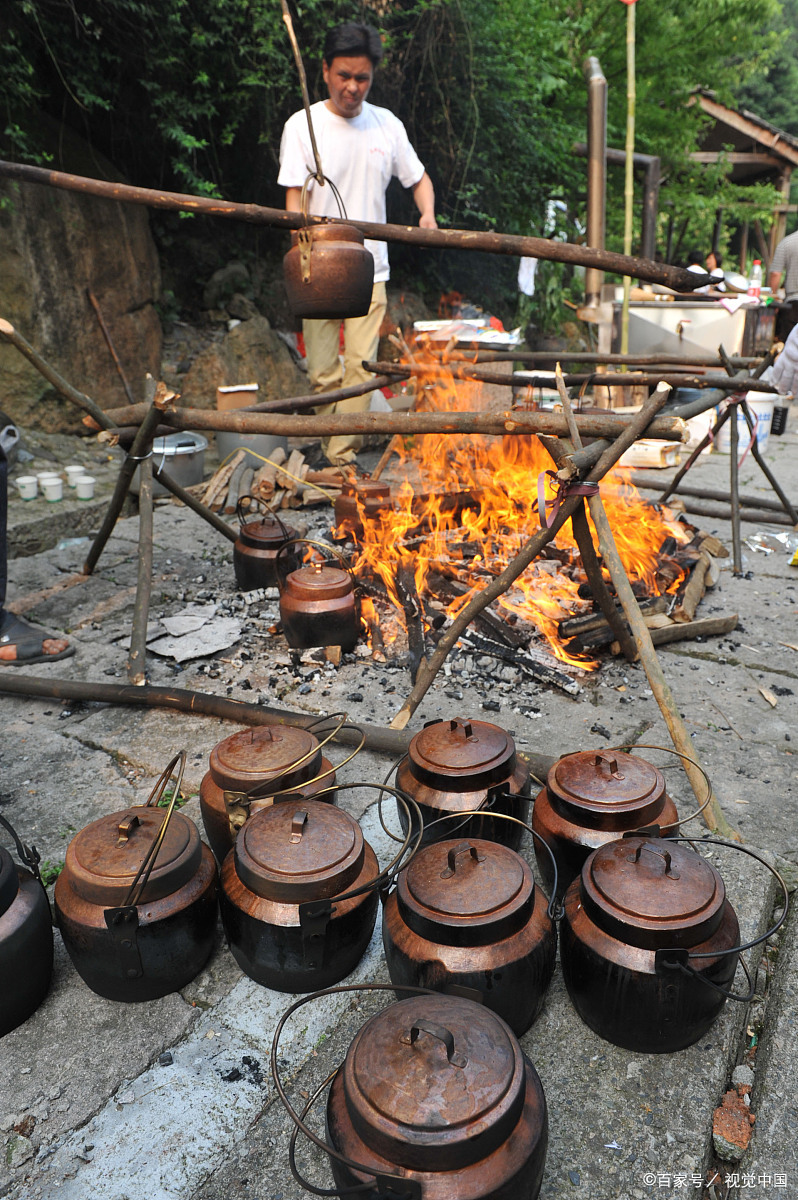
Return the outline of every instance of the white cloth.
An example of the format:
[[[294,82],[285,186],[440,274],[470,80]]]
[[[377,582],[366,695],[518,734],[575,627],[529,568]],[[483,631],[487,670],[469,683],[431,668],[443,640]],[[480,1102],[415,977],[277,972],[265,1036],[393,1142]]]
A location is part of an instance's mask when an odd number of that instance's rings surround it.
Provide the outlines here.
[[[396,176],[404,187],[412,187],[423,178],[424,168],[411,144],[401,121],[388,110],[364,102],[360,114],[351,118],[339,117],[321,101],[311,106],[312,121],[324,173],[339,189],[348,218],[383,223],[386,219],[385,193],[392,177]],[[315,166],[305,111],[301,110],[291,116],[284,126],[281,143],[278,184],[284,187],[301,187]],[[309,210],[315,215],[336,217],[340,215],[332,188],[320,188],[313,180],[309,186]],[[365,244],[375,258],[375,282],[386,282],[389,277],[388,251],[385,242],[366,240]]]
[[[524,294],[531,297],[535,295],[535,281],[538,262],[537,258],[529,257],[522,257],[519,262],[518,277],[518,288]]]
[[[767,378],[778,387],[781,394],[798,394],[798,324],[791,331],[786,340],[782,351],[778,356],[770,369],[763,374],[763,378]]]

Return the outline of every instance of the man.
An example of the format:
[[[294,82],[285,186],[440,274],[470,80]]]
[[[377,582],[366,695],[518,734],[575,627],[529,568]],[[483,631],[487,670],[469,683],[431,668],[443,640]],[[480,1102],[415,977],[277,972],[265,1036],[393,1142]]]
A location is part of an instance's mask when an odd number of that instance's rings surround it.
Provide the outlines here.
[[[74,649],[66,640],[52,638],[4,609],[7,580],[7,459],[3,436],[2,419],[0,419],[0,667],[8,665],[23,666],[39,662],[54,661],[74,655]]]
[[[780,287],[784,275],[784,285],[786,306],[779,309],[776,321],[775,333],[778,340],[785,340],[792,329],[798,322],[798,230],[790,235],[782,239],[776,248],[771,264],[768,282],[774,297]]]
[[[348,218],[383,223],[386,219],[385,193],[393,175],[412,192],[423,228],[436,228],[433,185],[408,139],[403,124],[389,111],[366,102],[383,49],[378,31],[365,24],[349,23],[330,29],[325,40],[322,72],[329,98],[311,106],[311,116],[324,174],[339,189]],[[390,272],[385,242],[365,241],[375,260],[374,286],[368,315],[344,321],[344,366],[338,361],[340,321],[302,321],[312,391],[324,392],[365,382],[371,377],[360,364],[376,357],[380,328],[386,309],[386,283]],[[282,137],[278,183],[286,188],[286,209],[300,211],[302,186],[315,167],[305,111],[296,112],[286,123]],[[330,461],[337,466],[352,461],[363,439],[349,434],[324,440],[322,448]],[[314,215],[340,216],[332,188],[311,182],[309,189],[309,209]],[[320,412],[356,412],[368,409],[368,395],[321,408]]]

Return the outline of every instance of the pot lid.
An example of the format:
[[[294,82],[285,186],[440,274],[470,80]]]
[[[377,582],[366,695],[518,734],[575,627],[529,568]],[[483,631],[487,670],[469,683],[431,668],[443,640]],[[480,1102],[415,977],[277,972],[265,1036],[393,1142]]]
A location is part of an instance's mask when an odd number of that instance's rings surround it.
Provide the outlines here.
[[[251,520],[241,524],[240,529],[240,535],[245,542],[253,545],[279,548],[286,542],[298,537],[297,531],[273,518],[267,516],[260,519]],[[284,557],[287,562],[291,562],[291,554],[286,551]]]
[[[319,564],[301,568],[288,574],[284,590],[291,592],[293,596],[315,602],[342,597],[353,591],[351,576],[345,569]]]
[[[90,824],[73,838],[67,850],[63,874],[78,895],[89,902],[107,907],[117,907],[124,903],[135,877],[161,829],[167,814],[166,808],[136,806],[107,816]],[[153,902],[178,890],[197,872],[201,861],[202,845],[198,832],[192,821],[176,810],[170,819],[165,836],[139,903]]]
[[[291,232],[291,246],[297,245],[300,232],[310,232],[313,242],[323,242],[327,243],[346,242],[364,244],[364,235],[357,227],[343,223],[331,223],[319,222]]]
[[[16,865],[11,855],[4,847],[0,846],[0,916],[6,912],[16,898],[19,890],[19,878]]]
[[[608,843],[591,854],[583,867],[581,880],[582,900],[586,911],[600,927],[632,944],[648,948],[694,945],[710,936],[721,920],[725,897],[724,882],[711,864],[686,845],[660,838],[632,837]]]
[[[644,759],[619,751],[584,751],[564,756],[550,769],[547,780],[549,793],[560,800],[582,820],[601,820],[603,825],[618,829],[633,828],[655,818],[659,812],[665,796],[664,778],[659,770]]]
[[[154,439],[152,446],[154,457],[164,456],[166,457],[192,455],[208,448],[208,441],[203,435],[193,432],[186,431],[173,433]]]
[[[529,918],[534,888],[534,880],[529,866],[514,850],[495,842],[478,838],[462,841],[450,840],[428,845],[418,852],[399,877],[397,899],[402,916],[409,927],[420,936],[429,940],[477,945],[509,936]]]
[[[235,845],[235,863],[239,879],[253,892],[268,900],[293,904],[335,896],[345,891],[360,873],[364,858],[364,839],[358,823],[346,812],[328,804],[302,798],[278,803],[255,813],[240,830]]]
[[[348,1110],[356,1130],[366,1145],[391,1162],[411,1168],[439,1170],[462,1167],[486,1157],[502,1144],[514,1129],[523,1109],[525,1093],[525,1063],[519,1044],[508,1026],[491,1010],[467,1000],[441,995],[423,995],[396,1003],[377,1014],[355,1035],[343,1067],[343,1084]]]
[[[508,733],[493,724],[477,720],[453,719],[431,723],[412,738],[408,753],[413,774],[423,782],[448,789],[474,791],[491,785],[507,777],[513,771],[516,756],[514,742]]]
[[[390,500],[390,486],[378,480],[368,479],[358,479],[356,480],[344,480],[341,486],[341,497],[358,498],[362,501]]]
[[[211,752],[209,760],[210,773],[218,787],[245,792],[262,783],[273,781],[276,790],[304,782],[318,771],[320,758],[318,739],[309,731],[291,726],[263,726],[239,731],[216,745]]]

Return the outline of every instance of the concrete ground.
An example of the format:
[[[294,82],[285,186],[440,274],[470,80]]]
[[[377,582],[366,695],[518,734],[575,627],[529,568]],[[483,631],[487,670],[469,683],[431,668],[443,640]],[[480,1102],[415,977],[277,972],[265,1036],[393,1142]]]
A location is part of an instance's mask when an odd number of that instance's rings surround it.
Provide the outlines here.
[[[52,990],[36,1014],[0,1043],[0,1194],[14,1200],[297,1200],[306,1194],[290,1175],[287,1157],[288,1121],[271,1081],[268,1060],[276,1020],[294,997],[262,988],[240,973],[219,932],[218,946],[207,966],[188,987],[151,1004],[129,1005],[102,1000],[81,983],[57,934]],[[758,1200],[798,1195],[797,1076],[798,914],[792,914],[769,950],[748,955],[758,992],[752,1006],[730,1003],[697,1046],[665,1056],[630,1053],[601,1040],[575,1016],[558,968],[541,1016],[521,1041],[543,1081],[549,1107],[550,1137],[542,1200],[632,1200],[673,1194]],[[766,852],[794,883],[798,870],[798,793],[794,757],[798,744],[798,573],[785,546],[775,542],[769,555],[745,546],[744,577],[734,579],[729,558],[697,616],[737,612],[740,626],[726,638],[676,644],[659,650],[663,668],[729,820],[752,848]],[[21,834],[56,869],[74,832],[98,817],[144,800],[164,764],[180,746],[188,750],[185,811],[200,823],[197,792],[212,746],[236,728],[214,717],[0,696],[0,807]],[[387,726],[410,688],[406,670],[356,657],[336,669],[309,658],[294,666],[281,637],[270,634],[277,602],[268,596],[249,603],[234,590],[230,544],[186,510],[168,503],[156,509],[153,622],[193,604],[218,604],[218,615],[240,622],[243,637],[215,655],[182,664],[151,655],[149,680],[314,713],[346,709],[353,718]],[[74,658],[28,669],[35,676],[123,683],[136,577],[138,520],[120,520],[92,578],[43,600],[34,594],[80,568],[87,546],[78,539],[94,526],[76,500],[54,506],[12,499],[11,601],[25,598],[28,619],[68,634],[78,649]],[[494,721],[512,731],[520,749],[550,755],[635,741],[668,746],[667,731],[641,668],[611,659],[585,680],[577,698],[529,683],[510,667],[497,683],[459,654],[432,687],[409,728],[435,717],[470,716]],[[287,1027],[280,1060],[297,1106],[332,1071],[366,1016],[386,1002],[378,992],[308,1004]],[[714,847],[711,860],[721,869],[746,940],[767,928],[779,896],[765,869],[745,856]],[[392,853],[367,792],[356,781],[383,778],[391,760],[366,752],[340,770],[341,804],[358,817],[383,864]],[[713,1114],[735,1076],[756,1118],[749,1148],[739,1162],[718,1159],[712,1136]],[[798,500],[798,435],[794,429],[771,439],[766,457],[793,500]],[[678,765],[653,749],[682,816],[696,805]],[[364,959],[348,982],[388,981],[378,928]],[[701,460],[694,477],[703,486],[726,486],[729,459],[714,454]],[[317,1186],[332,1186],[322,1153],[301,1146],[301,1169]],[[50,442],[48,450],[63,462],[100,453],[91,443]],[[749,457],[742,469],[743,490],[768,495],[767,486]],[[731,545],[728,522],[705,518],[695,521]],[[111,493],[114,463],[105,462],[99,498]],[[747,538],[764,528],[783,536],[785,526],[743,526]],[[746,990],[741,971],[734,990]]]

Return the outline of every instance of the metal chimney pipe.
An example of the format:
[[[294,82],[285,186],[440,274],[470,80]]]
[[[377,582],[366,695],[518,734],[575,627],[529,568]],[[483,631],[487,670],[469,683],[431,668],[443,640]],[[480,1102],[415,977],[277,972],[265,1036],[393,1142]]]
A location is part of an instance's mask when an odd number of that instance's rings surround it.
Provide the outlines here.
[[[587,246],[604,249],[605,241],[607,120],[607,83],[597,58],[592,56],[585,61],[584,68],[588,91],[588,121],[587,222]],[[585,278],[585,309],[595,309],[599,306],[604,275],[602,271],[595,268],[587,268]]]

